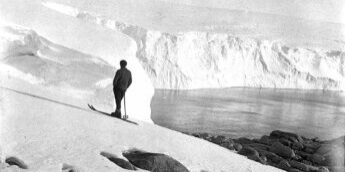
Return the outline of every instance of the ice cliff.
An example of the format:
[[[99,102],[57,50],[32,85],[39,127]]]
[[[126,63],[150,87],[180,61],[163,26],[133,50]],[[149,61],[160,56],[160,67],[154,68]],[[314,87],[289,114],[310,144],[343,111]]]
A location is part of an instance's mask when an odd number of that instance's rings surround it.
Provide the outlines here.
[[[345,90],[345,54],[344,50],[334,50],[318,48],[295,47],[287,45],[280,41],[254,39],[247,37],[239,37],[231,34],[199,31],[193,31],[170,33],[146,29],[142,27],[112,20],[107,18],[90,12],[80,11],[71,7],[63,6],[54,3],[48,4],[45,6],[85,21],[96,23],[103,26],[123,33],[131,37],[137,43],[137,49],[136,56],[144,68],[151,79],[155,88],[176,89],[210,88],[233,87],[258,87],[281,88],[312,89],[335,90]]]

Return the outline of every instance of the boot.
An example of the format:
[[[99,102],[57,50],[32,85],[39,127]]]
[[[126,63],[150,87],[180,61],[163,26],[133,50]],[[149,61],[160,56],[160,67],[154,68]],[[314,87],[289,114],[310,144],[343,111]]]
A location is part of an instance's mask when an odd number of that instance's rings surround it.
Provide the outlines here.
[[[117,111],[115,111],[113,116],[117,118],[120,118],[120,120],[122,115],[121,114],[121,110],[117,109],[115,110]]]

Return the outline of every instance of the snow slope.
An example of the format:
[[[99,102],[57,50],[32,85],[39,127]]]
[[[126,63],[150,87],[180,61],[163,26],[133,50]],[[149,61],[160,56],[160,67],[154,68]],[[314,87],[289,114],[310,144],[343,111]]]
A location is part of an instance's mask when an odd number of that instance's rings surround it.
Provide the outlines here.
[[[124,159],[122,152],[132,148],[137,148],[147,151],[163,153],[171,156],[183,164],[192,172],[199,172],[203,170],[215,172],[225,171],[230,172],[252,171],[259,172],[282,171],[270,166],[265,166],[256,162],[249,160],[245,157],[237,154],[226,149],[208,142],[157,126],[141,122],[137,125],[129,123],[93,112],[87,109],[81,101],[70,96],[62,95],[43,86],[32,85],[14,78],[5,80],[16,86],[11,90],[0,88],[0,92],[5,99],[1,99],[2,117],[2,122],[0,136],[1,138],[0,143],[1,147],[0,152],[2,159],[11,156],[15,156],[23,161],[29,166],[28,170],[22,170],[13,166],[6,169],[0,169],[2,172],[15,171],[24,171],[61,172],[64,163],[72,166],[80,172],[92,171],[127,171],[114,164],[104,157],[99,154],[102,152],[107,152]],[[45,96],[35,96],[39,93]]]
[[[68,2],[60,2],[68,5],[51,2],[44,3],[45,6],[65,14],[121,32],[129,36],[136,41],[138,49],[136,55],[150,77],[155,88],[180,89],[236,87],[261,87],[334,90],[345,90],[345,62],[345,49],[344,36],[341,31],[342,25],[333,23],[321,22],[256,13],[243,14],[239,11],[222,12],[233,17],[234,23],[227,24],[226,18],[223,22],[224,26],[219,30],[217,25],[208,25],[206,30],[197,27],[198,23],[192,22],[190,30],[180,30],[178,22],[172,29],[159,27],[157,23],[153,23],[151,29],[114,20],[119,13],[109,8],[116,8],[121,2],[101,1],[108,6],[103,10],[98,10],[102,5],[84,2],[70,1]],[[150,14],[161,13],[163,17],[169,12],[190,12],[185,8],[202,12],[206,10],[201,8],[172,5],[168,12],[156,10],[167,4],[155,1],[145,1],[144,7],[126,7],[134,11],[138,10],[145,14],[149,4],[155,7]],[[182,21],[184,16],[172,17],[167,15],[168,20],[172,23],[179,17]],[[152,16],[143,17],[134,15],[130,17],[146,20],[152,19]],[[251,22],[257,20],[265,22],[261,26]],[[207,23],[209,19],[205,19],[201,13],[202,18]],[[134,4],[138,2],[131,0]],[[73,5],[79,7],[74,9]],[[144,22],[140,23],[145,26]]]

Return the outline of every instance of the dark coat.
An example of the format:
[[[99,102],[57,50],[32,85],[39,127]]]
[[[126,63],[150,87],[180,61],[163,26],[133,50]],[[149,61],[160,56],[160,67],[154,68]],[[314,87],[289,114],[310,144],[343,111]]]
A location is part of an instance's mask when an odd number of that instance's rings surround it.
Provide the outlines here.
[[[117,89],[121,90],[122,91],[126,91],[129,86],[130,86],[132,82],[132,78],[131,73],[127,68],[122,68],[118,70],[117,71],[113,81],[113,86],[114,90]]]

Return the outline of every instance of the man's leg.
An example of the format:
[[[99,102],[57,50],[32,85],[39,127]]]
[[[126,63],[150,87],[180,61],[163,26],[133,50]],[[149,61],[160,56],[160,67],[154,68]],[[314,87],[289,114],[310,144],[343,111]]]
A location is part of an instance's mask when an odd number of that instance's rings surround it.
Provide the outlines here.
[[[114,93],[116,105],[116,111],[121,112],[121,92],[118,90],[114,89]]]

